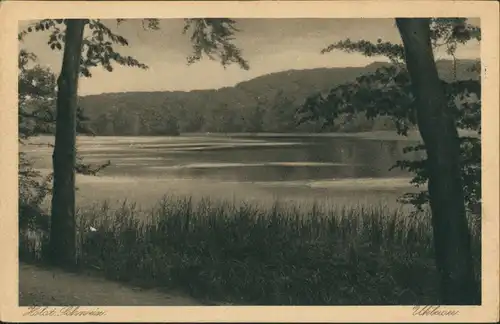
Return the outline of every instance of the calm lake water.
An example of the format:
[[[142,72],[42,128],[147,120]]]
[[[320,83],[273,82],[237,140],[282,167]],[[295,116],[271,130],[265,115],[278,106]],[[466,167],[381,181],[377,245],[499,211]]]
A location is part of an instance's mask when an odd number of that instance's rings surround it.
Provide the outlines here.
[[[78,204],[94,203],[107,199],[113,201],[125,199],[144,205],[149,205],[159,200],[164,194],[197,196],[209,196],[215,199],[241,199],[261,202],[277,199],[290,199],[296,201],[327,200],[335,204],[369,204],[395,205],[395,198],[410,188],[408,182],[410,175],[400,170],[389,171],[390,166],[398,159],[417,157],[411,154],[403,154],[402,149],[410,143],[408,139],[399,138],[383,133],[377,133],[349,135],[331,134],[327,136],[281,135],[193,135],[174,137],[78,137],[78,150],[86,163],[103,163],[109,160],[113,163],[98,176],[77,176]],[[31,141],[31,145],[24,148],[36,161],[35,167],[46,171],[51,169],[51,148],[39,144],[53,141],[48,137],[39,137]]]

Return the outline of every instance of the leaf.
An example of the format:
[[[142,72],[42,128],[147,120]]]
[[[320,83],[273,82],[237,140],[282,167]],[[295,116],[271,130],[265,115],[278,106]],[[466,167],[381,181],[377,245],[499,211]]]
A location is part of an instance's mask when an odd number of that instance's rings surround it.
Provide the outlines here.
[[[90,71],[86,68],[80,68],[80,73],[85,77],[91,77],[91,75]]]

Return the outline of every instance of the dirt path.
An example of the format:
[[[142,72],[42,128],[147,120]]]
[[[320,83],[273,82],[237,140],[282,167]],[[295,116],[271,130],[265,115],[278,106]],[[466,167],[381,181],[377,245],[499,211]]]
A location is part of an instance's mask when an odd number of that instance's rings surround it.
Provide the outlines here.
[[[20,306],[98,306],[188,306],[202,305],[201,303],[187,296],[177,293],[167,294],[154,290],[146,290],[125,286],[119,283],[83,274],[68,273],[57,269],[48,269],[20,263],[19,268],[19,279],[20,283],[19,292],[19,300]]]

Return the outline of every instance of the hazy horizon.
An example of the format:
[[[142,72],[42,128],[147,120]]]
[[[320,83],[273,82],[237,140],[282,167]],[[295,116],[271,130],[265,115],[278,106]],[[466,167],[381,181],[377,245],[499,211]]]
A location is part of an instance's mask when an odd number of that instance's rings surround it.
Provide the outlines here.
[[[399,34],[392,18],[304,19],[287,18],[277,19],[267,19],[247,18],[235,19],[240,32],[236,33],[234,42],[242,51],[243,57],[249,62],[250,70],[246,71],[234,64],[225,69],[218,63],[205,58],[201,61],[188,67],[186,58],[191,54],[191,46],[188,35],[182,35],[183,19],[161,19],[159,31],[144,31],[140,20],[129,20],[119,25],[113,20],[103,20],[113,31],[126,38],[130,45],[126,47],[116,46],[115,49],[124,55],[130,55],[149,66],[149,70],[119,66],[114,63],[114,71],[110,73],[101,68],[92,69],[93,78],[80,78],[79,91],[81,96],[104,93],[162,91],[187,91],[225,88],[267,74],[291,70],[306,70],[318,68],[351,67],[361,67],[376,62],[388,61],[383,57],[379,56],[368,58],[359,54],[336,51],[325,54],[319,53],[322,49],[335,42],[349,38],[353,41],[362,40],[375,41],[379,38],[385,41],[401,43]],[[61,52],[52,51],[47,45],[48,33],[44,32],[30,33],[20,46],[36,54],[40,65],[48,67],[56,73],[59,73],[61,62]],[[459,47],[456,56],[460,59],[476,59],[480,57],[479,44],[476,40]],[[437,52],[436,59],[446,59],[445,53]],[[471,19],[470,23],[479,24],[478,19]],[[26,26],[28,22],[21,22],[20,28]]]

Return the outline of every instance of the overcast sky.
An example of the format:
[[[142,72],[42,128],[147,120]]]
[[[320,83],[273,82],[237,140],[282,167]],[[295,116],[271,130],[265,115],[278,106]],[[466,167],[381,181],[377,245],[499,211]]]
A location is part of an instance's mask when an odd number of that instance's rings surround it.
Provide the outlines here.
[[[219,88],[232,85],[264,74],[292,69],[308,69],[322,67],[364,66],[374,61],[383,61],[384,57],[366,58],[358,54],[349,54],[337,51],[322,55],[321,49],[332,43],[348,38],[354,41],[362,39],[374,41],[378,38],[397,43],[401,41],[393,19],[351,19],[237,19],[237,26],[241,31],[236,34],[235,44],[242,49],[244,58],[249,61],[250,71],[245,71],[234,65],[224,70],[218,63],[205,59],[193,65],[186,65],[186,58],[191,52],[189,36],[181,34],[184,23],[182,19],[162,19],[159,31],[144,31],[140,20],[129,20],[118,26],[115,20],[104,21],[111,29],[128,39],[130,46],[115,48],[125,55],[131,55],[149,66],[149,70],[115,66],[115,70],[110,73],[101,68],[93,68],[93,78],[80,80],[80,95],[108,92],[135,91],[182,90]],[[35,53],[39,58],[39,63],[50,67],[54,72],[58,73],[61,65],[61,54],[50,50],[47,44],[47,33],[31,33],[21,46]],[[457,53],[459,58],[480,58],[479,43],[474,41],[459,49]],[[477,19],[469,22],[478,24]],[[27,23],[21,23],[22,28]]]

